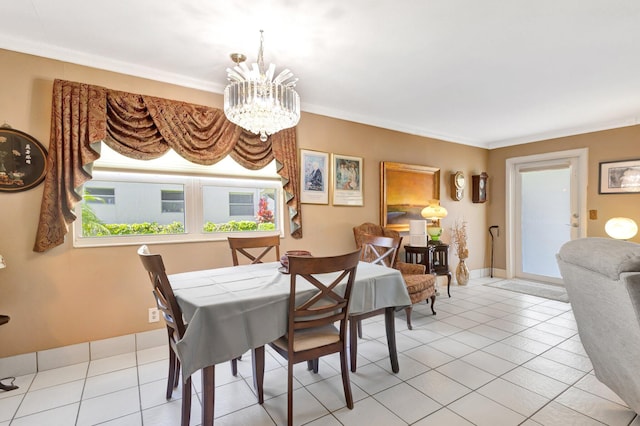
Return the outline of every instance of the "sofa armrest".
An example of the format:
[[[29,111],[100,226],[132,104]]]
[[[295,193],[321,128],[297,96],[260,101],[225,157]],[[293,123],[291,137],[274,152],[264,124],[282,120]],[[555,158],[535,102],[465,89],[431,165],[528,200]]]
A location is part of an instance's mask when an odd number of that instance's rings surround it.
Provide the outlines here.
[[[573,240],[566,243],[562,246],[556,257],[558,261],[575,265],[605,276],[610,279],[615,280],[619,280],[620,273],[629,272],[640,272],[640,245],[635,243],[607,238],[590,237]]]

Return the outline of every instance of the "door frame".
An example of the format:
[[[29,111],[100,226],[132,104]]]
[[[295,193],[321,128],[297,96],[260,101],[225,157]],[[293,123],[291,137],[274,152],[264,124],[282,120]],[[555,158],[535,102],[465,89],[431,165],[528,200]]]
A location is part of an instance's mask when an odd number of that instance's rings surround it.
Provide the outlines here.
[[[516,269],[515,263],[517,256],[515,256],[515,232],[514,228],[515,220],[515,213],[516,209],[514,204],[516,187],[516,167],[522,164],[553,160],[557,160],[571,158],[577,158],[576,183],[576,187],[578,202],[578,206],[579,238],[586,237],[587,233],[587,194],[588,172],[588,148],[581,148],[570,150],[560,151],[510,158],[506,160],[505,198],[506,254],[506,278],[514,278]]]

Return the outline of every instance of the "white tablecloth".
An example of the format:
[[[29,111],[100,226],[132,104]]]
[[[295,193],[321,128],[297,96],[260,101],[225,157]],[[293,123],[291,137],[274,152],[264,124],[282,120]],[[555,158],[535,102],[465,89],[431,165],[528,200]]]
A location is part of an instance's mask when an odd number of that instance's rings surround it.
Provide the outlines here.
[[[169,275],[169,279],[188,326],[185,336],[178,342],[177,349],[185,378],[204,367],[224,362],[239,356],[252,348],[262,346],[286,334],[288,303],[291,277],[278,271],[279,262],[268,263],[212,269]],[[359,263],[350,304],[350,313],[361,313],[388,307],[404,307],[411,303],[400,271],[364,262]]]

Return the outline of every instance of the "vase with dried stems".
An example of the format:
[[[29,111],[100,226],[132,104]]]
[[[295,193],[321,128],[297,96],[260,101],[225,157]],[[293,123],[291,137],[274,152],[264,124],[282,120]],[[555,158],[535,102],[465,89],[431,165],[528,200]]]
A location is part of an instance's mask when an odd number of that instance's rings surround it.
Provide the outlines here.
[[[463,220],[456,220],[451,230],[451,238],[459,260],[459,262],[456,268],[456,280],[459,285],[466,285],[469,280],[469,270],[465,261],[468,257],[467,238],[467,222]]]

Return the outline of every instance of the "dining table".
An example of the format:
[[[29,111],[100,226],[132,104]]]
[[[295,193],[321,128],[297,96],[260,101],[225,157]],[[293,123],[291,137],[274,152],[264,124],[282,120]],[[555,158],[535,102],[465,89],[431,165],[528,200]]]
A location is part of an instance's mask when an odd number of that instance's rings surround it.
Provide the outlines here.
[[[194,271],[167,275],[188,327],[182,339],[177,342],[176,353],[182,365],[184,379],[202,368],[203,374],[213,375],[212,366],[237,358],[248,351],[260,348],[284,335],[287,331],[288,307],[290,292],[290,277],[279,261]],[[385,324],[392,371],[396,374],[399,370],[395,336],[395,312],[411,304],[407,289],[399,270],[361,261],[358,265],[349,306],[350,313],[362,313],[385,309]],[[206,401],[211,398],[211,407],[203,409],[203,425],[206,410],[208,418],[213,416],[213,389],[209,389],[212,395],[202,397]],[[296,293],[296,297],[304,298],[307,292],[318,291],[308,282],[308,287],[304,286]]]

